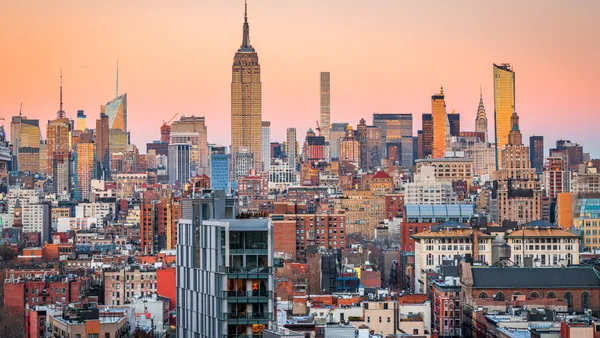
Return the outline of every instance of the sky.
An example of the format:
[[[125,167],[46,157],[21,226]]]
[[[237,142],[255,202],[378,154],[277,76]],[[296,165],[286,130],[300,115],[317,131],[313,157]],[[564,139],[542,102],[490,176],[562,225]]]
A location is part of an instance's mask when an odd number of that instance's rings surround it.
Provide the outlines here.
[[[301,140],[309,127],[315,128],[319,115],[319,72],[331,71],[331,121],[355,124],[363,117],[371,125],[373,113],[413,113],[415,135],[421,124],[421,114],[431,112],[431,96],[443,85],[448,110],[461,114],[461,130],[473,130],[481,89],[493,136],[493,63],[511,63],[516,74],[516,106],[524,139],[531,135],[544,135],[547,148],[559,138],[580,142],[593,157],[599,157],[600,97],[600,1],[520,0],[491,1],[309,0],[249,0],[248,9],[251,42],[260,57],[262,89],[262,120],[271,120],[271,141],[284,141],[287,127],[296,127]],[[128,124],[133,142],[145,153],[145,144],[160,137],[159,126],[175,114],[206,116],[209,142],[228,145],[230,141],[230,89],[232,59],[242,40],[244,0],[100,1],[62,0],[58,1],[0,0],[0,44],[0,114],[6,127],[23,102],[23,115],[40,120],[41,125],[54,118],[59,107],[59,74],[62,66],[64,107],[68,117],[75,117],[78,109],[86,110],[88,128],[94,128],[102,104],[114,98],[116,65],[119,59],[119,93],[128,92]]]

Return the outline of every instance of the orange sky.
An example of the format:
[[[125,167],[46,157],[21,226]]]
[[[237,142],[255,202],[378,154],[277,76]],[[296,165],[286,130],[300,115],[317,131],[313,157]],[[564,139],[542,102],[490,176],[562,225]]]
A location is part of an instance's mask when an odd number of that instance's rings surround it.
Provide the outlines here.
[[[258,52],[262,70],[263,96],[263,120],[272,120],[272,139],[283,141],[286,127],[295,126],[301,139],[308,127],[313,127],[319,115],[319,71],[330,71],[332,80],[332,121],[356,124],[362,116],[371,124],[372,112],[414,113],[415,131],[420,127],[420,114],[430,111],[430,97],[443,83],[448,109],[461,113],[463,130],[473,130],[481,83],[492,132],[493,114],[492,63],[511,62],[516,72],[516,103],[524,136],[544,134],[547,146],[559,137],[579,142],[596,157],[600,157],[598,140],[600,69],[600,1],[503,1],[504,7],[488,1],[312,0],[249,0],[249,15],[251,42]],[[24,115],[41,120],[42,125],[58,111],[59,69],[63,66],[65,111],[73,118],[77,109],[85,109],[89,126],[93,127],[101,105],[114,97],[116,58],[120,64],[119,92],[128,92],[129,123],[133,142],[145,152],[144,143],[159,138],[159,125],[175,113],[206,115],[210,142],[229,145],[231,62],[242,38],[243,0],[164,1],[37,1],[3,1],[0,12],[1,71],[0,92],[0,116],[7,118],[18,113],[19,103],[23,102]]]

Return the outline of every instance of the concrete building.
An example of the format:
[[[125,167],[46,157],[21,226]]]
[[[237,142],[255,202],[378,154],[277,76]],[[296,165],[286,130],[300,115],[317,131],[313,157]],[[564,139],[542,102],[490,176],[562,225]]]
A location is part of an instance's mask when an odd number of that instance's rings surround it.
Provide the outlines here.
[[[330,136],[329,134],[331,122],[331,108],[330,85],[331,83],[330,72],[320,72],[320,121],[321,135],[325,137],[325,142],[330,142]]]
[[[190,143],[190,161],[191,171],[197,175],[201,175],[203,174],[210,175],[209,156],[209,150],[207,138],[207,128],[204,116],[182,116],[178,121],[174,121],[171,125],[170,143]]]
[[[132,265],[130,266],[114,266],[103,269],[104,291],[104,303],[107,305],[117,306],[126,304],[132,302],[137,297],[149,296],[157,292],[157,286],[156,269],[148,266]]]
[[[234,176],[233,180],[236,180],[249,174],[249,173],[255,166],[255,161],[254,154],[249,151],[249,149],[241,148],[237,153],[235,157],[235,163],[234,167],[235,169]]]
[[[341,139],[345,136],[347,128],[349,124],[347,123],[331,123],[330,133],[329,150],[330,156],[330,160],[335,160],[339,159],[340,155],[339,148],[340,150],[340,143]]]
[[[288,163],[292,170],[296,171],[298,157],[297,148],[297,137],[296,128],[288,128],[286,135],[286,147],[287,159]]]
[[[511,250],[511,261],[516,265],[523,267],[527,267],[525,261],[530,258],[531,266],[541,267],[575,265],[579,264],[579,236],[552,224],[540,221],[535,221],[523,225],[518,229],[507,233],[504,237]]]
[[[191,169],[190,154],[191,146],[189,143],[177,144],[171,143],[168,147],[169,151],[168,160],[168,166],[169,184],[172,185],[179,184],[182,186],[188,181],[191,176]]]
[[[427,273],[436,271],[437,267],[440,266],[445,259],[451,259],[457,255],[462,256],[470,255],[476,260],[485,264],[491,264],[492,260],[492,236],[484,233],[480,230],[457,222],[449,222],[433,226],[429,230],[412,235],[415,241],[415,293],[424,293],[427,286]]]
[[[467,186],[470,186],[473,178],[473,160],[468,158],[452,157],[443,157],[445,158],[429,159],[421,159],[416,161],[417,173],[425,166],[434,167],[434,176],[438,182],[448,182],[450,183],[460,181],[466,182]]]
[[[87,304],[77,304],[64,305],[52,307],[47,310],[47,325],[49,334],[54,337],[106,337],[123,338],[133,336],[136,324],[135,319],[135,311],[133,306],[91,306]]]
[[[262,121],[262,162],[263,168],[260,170],[268,171],[270,167],[271,163],[271,138],[270,133],[271,121]]]
[[[359,141],[355,137],[353,127],[348,125],[345,136],[340,140],[339,147],[339,160],[358,164],[360,159],[360,145]]]
[[[274,319],[273,278],[273,238],[271,221],[267,219],[233,220],[233,200],[212,198],[183,199],[182,219],[179,224],[177,257],[177,337],[216,337],[242,335],[260,335],[264,329],[271,328]],[[213,283],[207,284],[198,281],[203,278]]]
[[[413,182],[407,183],[405,186],[405,204],[448,204],[456,202],[456,196],[452,188],[452,184],[448,182],[438,182],[435,176],[435,168],[432,166],[422,166],[419,172],[414,174]]]
[[[562,153],[557,156],[552,156],[546,157],[543,172],[543,185],[545,192],[545,196],[554,199],[558,196],[559,193],[567,192],[571,192],[571,174],[568,167],[568,160]]]

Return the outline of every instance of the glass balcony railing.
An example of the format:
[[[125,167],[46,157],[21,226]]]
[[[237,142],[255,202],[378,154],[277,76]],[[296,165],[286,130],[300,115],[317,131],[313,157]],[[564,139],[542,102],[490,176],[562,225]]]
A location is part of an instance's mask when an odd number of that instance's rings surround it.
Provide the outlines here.
[[[230,254],[248,254],[267,255],[268,253],[268,249],[266,248],[248,248],[244,249],[230,249]]]
[[[224,292],[227,298],[231,299],[232,298],[267,298],[272,297],[272,291],[261,290],[259,291],[254,290],[250,291],[242,290],[238,290],[240,291],[226,291]]]
[[[228,274],[242,273],[251,274],[268,274],[272,273],[272,271],[271,267],[258,267],[238,266],[231,266],[233,267],[228,267],[225,269]]]
[[[249,312],[235,313],[230,312],[230,313],[223,313],[223,319],[231,322],[232,321],[267,321],[272,320],[272,313],[264,312],[253,313]]]

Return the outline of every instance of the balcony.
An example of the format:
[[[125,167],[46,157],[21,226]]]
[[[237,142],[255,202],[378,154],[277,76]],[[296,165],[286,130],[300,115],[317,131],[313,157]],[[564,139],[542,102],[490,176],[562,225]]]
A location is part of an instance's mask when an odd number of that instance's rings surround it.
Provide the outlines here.
[[[265,279],[272,275],[272,267],[256,267],[236,266],[233,267],[229,267],[225,268],[225,272],[228,274],[228,278],[233,279]]]
[[[228,303],[267,303],[269,299],[273,297],[272,291],[249,291],[242,290],[238,291],[224,291],[225,297],[226,295]]]
[[[243,313],[223,313],[223,320],[226,320],[228,325],[242,325],[263,324],[267,325],[269,321],[272,321],[272,313],[252,313],[247,312]]]
[[[252,248],[248,248],[244,249],[230,249],[230,254],[234,255],[235,254],[248,254],[267,255],[268,253],[268,249],[264,248],[265,249],[260,248],[256,249]]]

